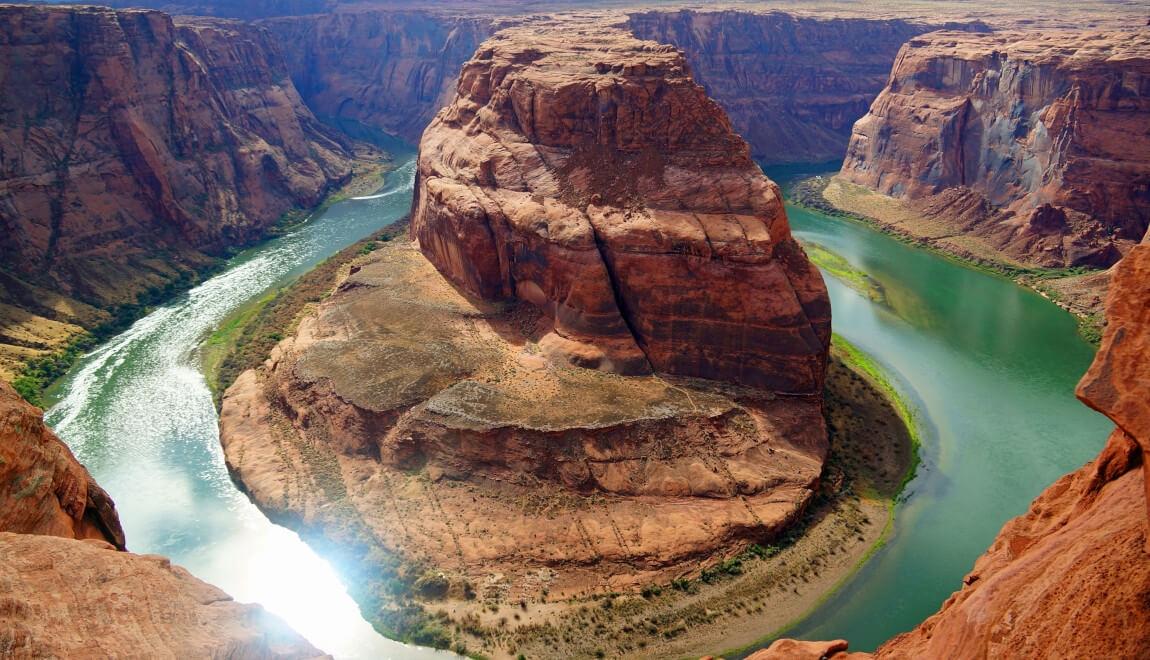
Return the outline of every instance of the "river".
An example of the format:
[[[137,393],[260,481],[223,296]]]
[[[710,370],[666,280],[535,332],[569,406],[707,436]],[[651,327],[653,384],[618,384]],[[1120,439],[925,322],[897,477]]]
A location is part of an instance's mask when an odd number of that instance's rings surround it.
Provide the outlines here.
[[[923,437],[922,464],[896,509],[894,529],[886,545],[839,591],[786,635],[806,639],[848,639],[853,650],[871,650],[893,635],[909,630],[939,608],[1008,519],[1024,512],[1032,499],[1056,479],[1096,456],[1114,425],[1076,400],[1073,388],[1092,360],[1094,349],[1077,335],[1075,319],[1043,297],[1002,277],[975,270],[906,244],[858,223],[788,205],[788,214],[795,236],[835,252],[882,284],[888,303],[882,306],[828,276],[834,330],[878,360],[915,406]],[[767,174],[784,183],[795,172],[775,169]]]
[[[221,273],[144,317],[127,330],[82,359],[57,388],[58,401],[45,418],[116,502],[131,551],[166,555],[198,577],[224,589],[238,601],[259,603],[283,618],[318,648],[341,658],[418,658],[455,656],[400,644],[378,634],[360,613],[335,571],[293,532],[270,522],[233,484],[225,468],[212,397],[200,370],[197,349],[202,340],[235,309],[274,288],[282,287],[329,256],[402,217],[409,210],[415,163],[409,153],[379,196],[336,203],[299,229],[236,256]]]
[[[1074,319],[1043,298],[1014,284],[905,245],[865,226],[791,207],[790,216],[796,236],[835,251],[883,285],[889,303],[882,306],[829,278],[835,330],[877,359],[916,406],[923,433],[922,464],[898,508],[890,541],[848,584],[789,634],[806,638],[847,638],[855,649],[869,649],[935,611],[1010,516],[1018,515],[1047,484],[1095,455],[1109,431],[1109,423],[1074,400],[1073,386],[1091,359],[1092,348],[1076,336]],[[229,480],[219,444],[216,414],[196,354],[199,343],[235,309],[273,288],[283,286],[330,255],[401,217],[410,205],[413,166],[408,159],[380,196],[337,203],[295,232],[237,255],[223,272],[153,312],[83,359],[58,386],[59,400],[46,419],[116,500],[132,551],[165,555],[244,602],[258,602],[281,616],[318,647],[339,657],[408,658],[448,655],[384,640],[362,617],[332,568],[292,532],[269,522]]]

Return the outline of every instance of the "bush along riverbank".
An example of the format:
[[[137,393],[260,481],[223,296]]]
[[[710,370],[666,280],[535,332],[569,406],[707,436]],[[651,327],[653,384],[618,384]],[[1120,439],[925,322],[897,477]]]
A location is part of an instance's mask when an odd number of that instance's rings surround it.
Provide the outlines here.
[[[1073,315],[1078,322],[1079,334],[1087,341],[1095,346],[1099,344],[1105,321],[1103,314],[1095,309],[1078,304],[1068,298],[1067,290],[1073,289],[1075,280],[1104,277],[1104,271],[1082,268],[1056,269],[1033,267],[982,257],[967,251],[954,250],[874,217],[851,212],[840,208],[825,195],[834,177],[828,174],[808,177],[790,183],[785,187],[786,199],[794,205],[829,216],[863,224],[914,247],[928,250],[937,255],[967,267],[1010,279],[1020,285],[1033,290]]]

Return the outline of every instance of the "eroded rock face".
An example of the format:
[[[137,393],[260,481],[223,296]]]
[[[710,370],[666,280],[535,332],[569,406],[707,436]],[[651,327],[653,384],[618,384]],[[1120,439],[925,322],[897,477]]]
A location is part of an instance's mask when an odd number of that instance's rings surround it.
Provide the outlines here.
[[[672,47],[643,41],[602,23],[572,23],[506,29],[482,45],[460,74],[457,98],[436,117],[422,138],[411,229],[427,257],[456,285],[487,300],[518,298],[536,304],[554,322],[555,333],[543,343],[578,364],[626,374],[654,371],[728,381],[793,394],[818,394],[822,387],[830,329],[829,303],[823,280],[791,236],[778,187],[762,175],[721,109],[692,78],[681,53]]]
[[[684,10],[675,12],[657,11],[630,14],[627,26],[640,38],[673,44],[684,51],[698,79],[710,95],[722,104],[736,131],[749,142],[754,157],[768,163],[802,162],[809,163],[841,159],[846,148],[854,121],[863,116],[888,79],[892,62],[903,44],[911,38],[943,26],[888,18],[813,18],[778,12],[717,11],[703,12]],[[972,23],[970,29],[985,29],[980,24]]]
[[[156,11],[115,11],[91,7],[0,6],[0,96],[6,100],[0,109],[0,242],[6,281],[0,291],[5,340],[32,352],[55,348],[69,328],[44,328],[52,323],[70,324],[73,332],[109,317],[90,308],[135,302],[137,294],[205,266],[211,255],[256,239],[288,210],[310,208],[351,173],[351,152],[316,121],[292,85],[277,47],[264,31],[243,25],[207,19],[178,22]],[[8,305],[46,320],[21,332],[8,331],[23,321]],[[59,301],[44,300],[35,287],[64,298]]]
[[[125,538],[113,502],[60,440],[44,424],[41,411],[27,403],[6,383],[0,382],[0,531],[27,534],[47,535],[78,539],[99,539],[124,550]]]
[[[460,66],[469,59],[477,47],[493,30],[491,19],[444,12],[396,11],[374,8],[316,15],[288,17],[261,22],[282,43],[293,45],[283,50],[293,80],[309,107],[319,116],[342,123],[355,122],[416,142],[437,111],[452,99]]]
[[[54,433],[44,425],[41,411],[25,403],[10,386],[0,381],[0,657],[193,657],[312,658],[325,656],[260,606],[235,603],[222,591],[199,580],[162,557],[124,553],[125,537],[113,502]]]
[[[923,214],[951,221],[957,230],[982,236],[1011,257],[1047,267],[1109,266],[1145,235],[1150,224],[1150,157],[1150,33],[1143,29],[1109,33],[1075,32],[973,34],[941,32],[914,38],[901,50],[887,86],[855,128],[841,174],[845,179],[891,196],[907,199]]]
[[[1150,491],[1146,460],[1150,439],[1150,242],[1142,242],[1114,268],[1107,306],[1108,324],[1098,356],[1079,385],[1078,394],[1083,402],[1114,420],[1117,426],[1097,459],[1054,483],[1034,501],[1027,513],[1008,522],[958,590],[943,605],[941,610],[910,632],[891,639],[873,654],[879,658],[952,658],[1053,657],[1130,658],[1143,657],[1150,646],[1150,525],[1148,514]],[[845,643],[784,642],[751,656],[756,660],[846,659]]]
[[[6,657],[141,657],[328,658],[260,606],[236,603],[224,592],[199,580],[161,556],[118,552],[106,543],[0,532],[0,651]]]

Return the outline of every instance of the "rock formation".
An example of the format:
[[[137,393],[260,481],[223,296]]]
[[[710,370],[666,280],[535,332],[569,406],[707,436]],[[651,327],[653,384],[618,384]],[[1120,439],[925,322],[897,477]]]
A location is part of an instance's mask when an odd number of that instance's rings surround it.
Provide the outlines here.
[[[224,593],[158,556],[142,556],[123,552],[125,539],[114,504],[67,448],[44,424],[41,412],[23,401],[9,385],[0,381],[0,657],[146,656],[151,657],[259,657],[312,658],[324,655],[259,606],[236,604]]]
[[[0,99],[0,250],[5,257],[0,276],[0,333],[18,359],[60,346],[70,334],[110,318],[102,309],[136,301],[136,295],[207,265],[209,257],[256,239],[287,211],[312,207],[351,173],[351,152],[304,107],[287,74],[277,47],[264,31],[239,24],[203,20],[174,23],[169,16],[153,11],[115,11],[91,7],[8,6],[0,7]]]
[[[673,44],[684,51],[701,85],[727,110],[736,131],[750,143],[754,158],[770,163],[838,161],[845,151],[854,122],[865,113],[887,81],[896,54],[908,39],[944,26],[890,18],[814,18],[779,12],[718,11],[704,12],[683,10],[675,12],[653,11],[629,14],[628,27],[640,38]],[[986,29],[979,23],[969,23],[970,29]]]
[[[307,104],[319,117],[339,123],[356,122],[400,137],[414,144],[439,109],[453,98],[459,68],[492,31],[492,19],[413,10],[399,11],[376,8],[319,15],[288,17],[261,22],[280,42],[293,44],[284,52],[292,78]]]
[[[1037,657],[1142,658],[1150,644],[1150,468],[1145,458],[1150,450],[1150,240],[1133,248],[1114,270],[1106,309],[1109,321],[1099,354],[1077,388],[1081,401],[1111,418],[1117,425],[1100,455],[1093,462],[1055,482],[1034,501],[1027,513],[1007,523],[989,549],[938,612],[914,630],[890,640],[872,655],[878,658],[966,658]],[[845,642],[823,643],[783,641],[751,656],[755,660],[813,660],[826,657],[846,660]]]
[[[463,584],[488,598],[561,600],[582,594],[631,589],[695,572],[699,563],[775,537],[795,521],[811,497],[828,450],[821,397],[830,316],[823,281],[791,238],[777,187],[762,175],[717,105],[693,82],[680,53],[597,23],[563,21],[505,30],[483,44],[460,76],[458,97],[433,121],[422,142],[412,232],[421,245],[393,240],[355,261],[343,282],[258,369],[243,373],[222,399],[221,437],[232,474],[269,515],[357,550],[364,565],[398,553],[409,565],[395,572],[365,571],[372,581],[406,582],[420,598],[449,598],[466,609]],[[420,576],[443,582],[440,593],[421,592]]]
[[[1011,259],[1044,267],[1109,266],[1145,235],[1150,224],[1150,41],[1150,30],[1116,32],[1060,32],[977,34],[939,32],[912,39],[900,52],[887,86],[866,115],[856,123],[840,178],[909,202],[917,212],[945,222],[941,235],[974,234]]]
[[[720,108],[692,78],[681,53],[673,47],[638,41],[623,31],[597,25],[579,33],[578,45],[535,26],[505,30],[489,40],[463,68],[456,99],[435,118],[421,141],[411,230],[430,261],[463,290],[485,299],[519,298],[539,306],[555,325],[547,346],[580,364],[622,373],[660,372],[730,381],[792,394],[821,393],[829,337],[830,306],[821,277],[791,237],[778,187],[761,174]]]

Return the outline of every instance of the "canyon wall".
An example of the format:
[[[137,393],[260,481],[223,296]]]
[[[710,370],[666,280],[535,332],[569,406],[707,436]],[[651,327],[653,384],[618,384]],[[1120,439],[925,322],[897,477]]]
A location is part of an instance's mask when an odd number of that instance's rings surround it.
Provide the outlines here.
[[[950,232],[979,235],[1010,259],[1043,267],[1110,266],[1145,235],[1150,224],[1150,31],[1144,29],[1119,32],[1044,32],[983,35],[941,32],[914,38],[900,52],[888,84],[866,115],[856,123],[840,178],[886,195],[906,200],[922,215],[944,221]]]
[[[736,131],[750,143],[754,158],[769,163],[839,161],[846,148],[854,121],[865,114],[868,107],[886,83],[896,54],[908,39],[943,26],[890,18],[813,18],[778,12],[717,11],[703,12],[684,10],[675,12],[655,11],[629,14],[628,26],[638,37],[674,45],[684,51],[698,81],[724,107]],[[980,24],[972,23],[970,29],[984,29]]]
[[[940,611],[911,631],[886,642],[872,657],[893,659],[1034,657],[1141,658],[1150,646],[1150,469],[1146,458],[1150,448],[1150,248],[1149,239],[1134,247],[1113,271],[1107,304],[1108,325],[1096,359],[1078,386],[1079,399],[1110,418],[1117,424],[1101,454],[1092,462],[1055,482],[1032,503],[1028,513],[1009,521]],[[799,660],[865,658],[868,654],[846,654],[846,642],[801,642],[783,640],[751,656],[755,660]]]
[[[206,20],[177,22],[156,11],[113,11],[101,8],[0,6],[0,166],[0,250],[5,256],[0,279],[0,333],[15,362],[59,346],[69,334],[109,318],[101,309],[134,302],[139,293],[187,276],[227,249],[253,241],[288,211],[312,207],[352,172],[350,148],[317,122],[296,93],[273,40],[262,30],[239,24]]]
[[[310,108],[325,120],[335,122],[357,122],[415,143],[436,112],[451,99],[460,66],[469,59],[476,48],[493,30],[492,19],[447,13],[374,9],[309,16],[286,17],[261,22],[281,43],[293,45],[284,49],[292,79]]]
[[[217,588],[200,581],[163,557],[122,552],[126,542],[113,501],[45,424],[41,412],[23,401],[11,387],[0,381],[0,657],[88,657],[93,656],[315,658],[324,655],[259,606],[238,604]]]
[[[579,50],[535,26],[504,30],[488,41],[462,69],[456,98],[428,127],[421,142],[411,230],[430,261],[451,280],[475,296],[490,299],[518,298],[536,304],[555,324],[551,346],[580,364],[623,373],[662,372],[727,381],[788,393],[818,395],[822,387],[829,336],[830,309],[823,280],[791,236],[778,186],[763,176],[720,107],[693,80],[681,53],[672,46],[638,41],[621,30],[599,25],[602,38],[589,29]]]

